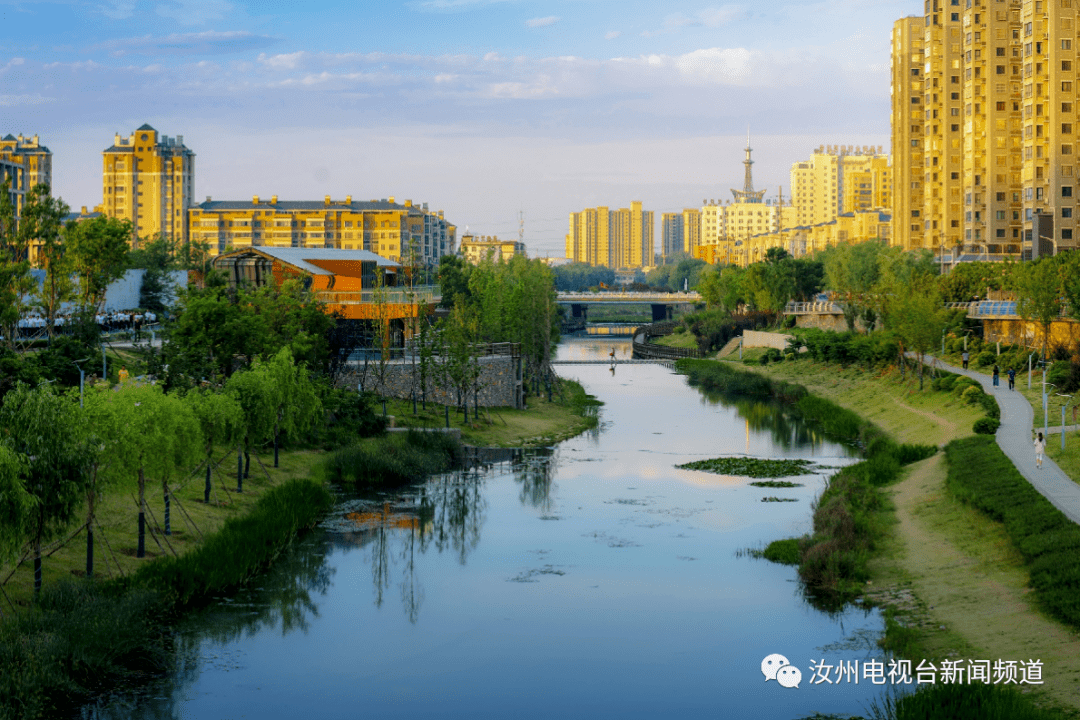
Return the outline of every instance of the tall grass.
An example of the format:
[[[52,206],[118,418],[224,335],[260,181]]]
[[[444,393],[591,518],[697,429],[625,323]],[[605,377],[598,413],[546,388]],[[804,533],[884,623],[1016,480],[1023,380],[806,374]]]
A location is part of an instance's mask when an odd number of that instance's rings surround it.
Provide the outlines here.
[[[393,486],[421,480],[432,474],[448,471],[461,466],[463,458],[462,445],[457,438],[447,433],[410,430],[404,433],[393,433],[337,451],[323,462],[321,468],[326,479],[339,483],[352,483],[358,486]]]
[[[872,720],[1064,720],[1067,716],[1059,711],[1040,708],[1029,698],[1009,686],[976,683],[972,684],[931,684],[923,686],[916,692],[905,695],[891,694],[871,703],[870,716]]]
[[[962,501],[979,509],[995,520],[1002,522],[1008,535],[1024,559],[1037,600],[1049,614],[1076,628],[1080,628],[1080,527],[1066,517],[1024,479],[998,446],[992,436],[977,436],[954,441],[945,450],[948,463],[947,489]]]
[[[291,541],[298,530],[313,525],[333,500],[326,488],[309,480],[294,480],[268,491],[245,517],[231,519],[198,548],[182,557],[156,560],[129,577],[115,581],[85,580],[64,582],[46,587],[37,606],[0,625],[0,720],[69,717],[75,704],[90,695],[121,680],[152,676],[170,669],[172,658],[168,622],[185,607],[208,599],[212,594],[238,586],[272,561]]]

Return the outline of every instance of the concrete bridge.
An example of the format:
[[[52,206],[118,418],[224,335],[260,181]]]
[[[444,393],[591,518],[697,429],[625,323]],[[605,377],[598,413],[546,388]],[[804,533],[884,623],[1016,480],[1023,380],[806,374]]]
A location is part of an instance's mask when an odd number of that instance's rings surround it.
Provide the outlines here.
[[[665,293],[657,292],[613,292],[583,293],[558,292],[556,303],[571,306],[571,317],[586,319],[588,305],[652,305],[652,320],[656,322],[669,319],[673,306],[689,306],[702,301],[700,295],[696,292]]]

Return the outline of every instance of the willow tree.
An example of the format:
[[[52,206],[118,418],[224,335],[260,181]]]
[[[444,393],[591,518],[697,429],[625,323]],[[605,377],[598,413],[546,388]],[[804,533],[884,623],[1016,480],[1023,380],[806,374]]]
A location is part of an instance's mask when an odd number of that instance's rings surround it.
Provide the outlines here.
[[[1062,279],[1059,271],[1061,264],[1054,258],[1045,258],[1031,262],[1025,263],[1017,267],[1010,279],[1017,294],[1016,312],[1026,321],[1038,323],[1042,330],[1042,357],[1046,359],[1052,322],[1058,318],[1062,309]]]
[[[116,392],[118,431],[118,438],[123,449],[120,460],[123,468],[129,475],[134,474],[138,480],[138,537],[137,558],[145,557],[146,499],[146,482],[148,477],[161,479],[167,511],[169,506],[170,494],[168,479],[176,470],[185,471],[200,460],[202,453],[202,438],[198,421],[191,409],[176,396],[166,394],[157,386],[144,385],[138,386],[128,385]]]
[[[279,443],[281,434],[292,435],[302,433],[312,428],[322,413],[322,406],[305,365],[295,363],[290,349],[286,347],[280,350],[270,362],[257,364],[253,372],[265,374],[265,382],[274,388],[273,401],[273,423],[272,435],[274,450],[274,468],[279,466]]]
[[[234,373],[229,379],[225,387],[227,393],[232,396],[242,409],[243,424],[238,443],[237,493],[243,491],[243,478],[247,477],[250,469],[250,455],[254,448],[269,438],[275,426],[275,413],[278,403],[278,391],[267,374],[253,369]]]
[[[18,330],[18,323],[26,308],[26,299],[34,287],[34,280],[30,273],[30,266],[27,248],[23,237],[19,232],[14,204],[11,199],[10,181],[5,179],[0,185],[0,323],[6,343],[10,349],[14,349]]]
[[[0,563],[8,561],[14,557],[23,543],[28,523],[36,503],[34,498],[25,488],[23,484],[27,469],[27,459],[4,444],[0,444]]]
[[[26,195],[20,218],[19,232],[26,247],[36,246],[37,250],[37,263],[46,273],[44,281],[37,291],[38,306],[45,316],[47,336],[51,344],[55,332],[55,322],[62,304],[73,297],[74,286],[71,280],[71,266],[67,251],[68,245],[62,238],[64,216],[68,214],[69,208],[61,199],[51,197],[49,185],[41,183],[33,187]]]
[[[205,472],[204,503],[209,503],[212,486],[213,454],[215,445],[223,445],[230,446],[240,438],[244,427],[244,410],[234,396],[224,393],[218,393],[203,389],[187,392],[183,399],[201,426],[206,467]]]
[[[22,475],[22,488],[32,499],[33,506],[24,525],[24,538],[32,548],[34,567],[34,591],[39,593],[42,580],[42,545],[62,535],[74,517],[85,484],[86,468],[79,430],[78,406],[66,397],[57,395],[48,384],[32,389],[23,383],[4,396],[4,402],[0,410],[0,435],[10,448],[27,460]]]

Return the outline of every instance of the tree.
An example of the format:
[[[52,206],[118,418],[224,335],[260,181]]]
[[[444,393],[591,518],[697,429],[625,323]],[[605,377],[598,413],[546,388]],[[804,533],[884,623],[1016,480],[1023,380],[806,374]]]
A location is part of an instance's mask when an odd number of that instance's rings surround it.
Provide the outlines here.
[[[923,390],[924,380],[924,360],[926,353],[936,346],[941,337],[941,329],[945,323],[945,311],[942,306],[938,286],[932,274],[924,272],[911,278],[905,285],[899,287],[893,307],[892,322],[907,348],[913,350],[918,354],[919,364],[919,390]]]
[[[18,332],[18,324],[26,308],[26,298],[35,286],[30,271],[28,251],[18,230],[9,180],[4,180],[0,185],[0,323],[5,341],[9,349],[13,350]]]
[[[225,389],[239,404],[243,413],[243,430],[241,434],[241,442],[238,448],[238,462],[237,491],[242,492],[242,479],[248,476],[250,465],[250,454],[256,446],[270,439],[276,425],[276,410],[279,403],[278,392],[267,373],[245,370],[233,374],[227,381]]]
[[[214,392],[208,389],[195,389],[183,396],[183,400],[195,417],[201,427],[206,465],[205,472],[204,503],[209,503],[212,486],[213,454],[215,445],[223,445],[230,446],[239,440],[244,427],[244,416],[243,409],[234,396],[223,392]]]
[[[44,282],[37,292],[40,308],[45,315],[48,340],[52,341],[55,323],[61,304],[72,297],[71,267],[67,254],[67,243],[62,241],[63,219],[69,212],[69,208],[62,200],[51,197],[49,185],[39,183],[27,193],[21,215],[19,232],[23,239],[22,244],[28,247],[37,245],[38,251],[37,263],[47,272]]]
[[[180,266],[179,254],[175,242],[160,234],[156,237],[141,242],[138,250],[134,250],[129,253],[129,263],[132,268],[144,270],[140,290],[139,306],[154,313],[161,313],[174,299],[175,295],[170,284],[169,274]]]
[[[456,255],[444,255],[440,258],[438,272],[438,281],[440,286],[441,298],[440,305],[445,308],[452,308],[459,299],[468,301],[470,297],[469,278],[473,267],[463,258]]]
[[[1039,322],[1042,329],[1042,356],[1047,358],[1047,348],[1052,322],[1058,318],[1062,308],[1062,299],[1063,291],[1058,262],[1053,258],[1045,258],[1020,265],[1012,276],[1012,285],[1017,294],[1017,313],[1027,321]]]
[[[0,444],[0,563],[6,562],[14,558],[24,541],[29,521],[35,509],[36,499],[24,488],[23,481],[28,469],[25,457],[17,453],[5,444]]]
[[[129,476],[136,475],[138,480],[138,537],[137,558],[145,557],[146,500],[145,491],[147,477],[161,479],[167,508],[170,496],[168,481],[171,474],[178,470],[185,471],[200,460],[203,443],[198,422],[190,408],[174,395],[164,393],[158,385],[128,385],[115,392],[116,415],[120,432],[118,436],[123,452],[119,453],[120,470]]]
[[[33,498],[33,508],[25,524],[25,538],[31,545],[34,561],[34,591],[39,593],[41,585],[42,544],[62,535],[73,518],[86,481],[87,468],[80,439],[77,406],[66,398],[58,395],[47,385],[32,389],[25,385],[20,385],[5,396],[0,412],[0,438],[10,448],[26,459],[22,482],[23,489]]]
[[[696,290],[706,302],[707,308],[713,308],[720,304],[723,290],[721,281],[719,268],[711,267],[703,271],[700,277]]]
[[[96,504],[105,486],[123,478],[121,458],[126,449],[123,443],[124,429],[122,425],[124,417],[117,409],[116,394],[104,386],[97,386],[85,394],[84,409],[80,414],[80,436],[83,440],[83,450],[87,464],[87,481],[85,486],[87,543],[86,572],[87,577],[93,576],[94,558],[94,538],[93,531],[96,514]]]
[[[106,289],[110,284],[123,276],[128,267],[128,254],[132,231],[130,221],[102,216],[77,222],[73,227],[69,227],[65,238],[72,267],[79,280],[78,294],[79,302],[83,307],[97,311],[104,301]]]
[[[273,416],[274,468],[279,466],[278,454],[280,437],[283,432],[288,435],[301,434],[311,429],[322,413],[322,407],[307,370],[302,364],[295,364],[290,348],[284,347],[268,363],[257,363],[252,371],[266,375],[265,382],[275,390],[273,397]]]
[[[867,326],[872,326],[874,320],[872,294],[880,276],[878,257],[883,248],[880,242],[872,240],[853,245],[845,243],[831,248],[826,252],[824,258],[825,278],[827,286],[843,300],[843,310],[849,331],[854,331],[857,318],[861,315],[868,321]]]

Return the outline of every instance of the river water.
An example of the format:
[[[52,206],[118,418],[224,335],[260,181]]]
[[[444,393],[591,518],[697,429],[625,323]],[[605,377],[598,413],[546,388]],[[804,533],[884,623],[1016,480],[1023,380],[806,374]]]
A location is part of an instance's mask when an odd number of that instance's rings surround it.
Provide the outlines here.
[[[852,450],[793,420],[775,405],[705,396],[661,365],[559,365],[560,374],[578,379],[603,402],[600,428],[545,451],[526,452],[485,468],[444,476],[394,493],[344,498],[322,527],[304,537],[252,586],[186,618],[177,633],[178,673],[138,692],[115,694],[81,710],[82,719],[161,718],[608,718],[710,717],[790,720],[818,713],[860,714],[883,689],[863,679],[812,683],[811,662],[836,663],[884,659],[875,642],[884,627],[878,613],[855,608],[829,616],[804,601],[794,569],[751,557],[743,550],[810,530],[811,502],[823,487],[828,470],[796,479],[805,486],[788,490],[752,487],[747,479],[676,469],[681,462],[725,455],[806,458],[833,468],[852,461]],[[569,338],[559,346],[559,359],[630,357],[629,340]],[[799,687],[786,688],[762,676],[762,659],[779,652],[803,673]],[[795,502],[762,502],[765,496],[793,498]]]

